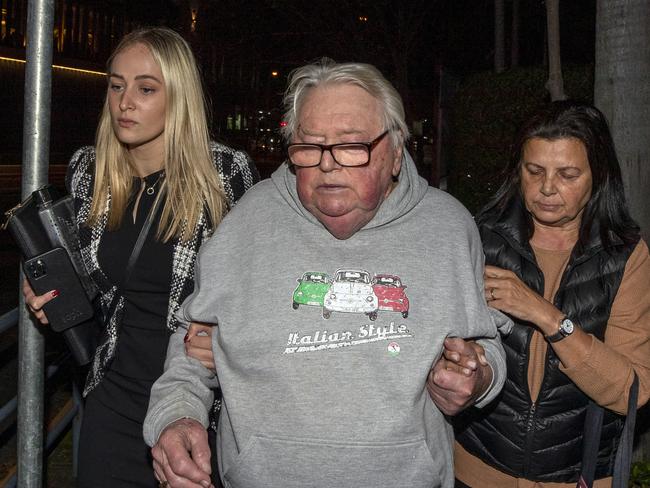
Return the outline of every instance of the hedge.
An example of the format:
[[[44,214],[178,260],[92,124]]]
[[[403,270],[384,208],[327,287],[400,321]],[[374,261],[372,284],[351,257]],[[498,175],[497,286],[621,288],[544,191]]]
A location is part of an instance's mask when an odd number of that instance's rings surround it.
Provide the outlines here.
[[[498,188],[503,179],[503,172],[508,159],[509,149],[518,126],[523,123],[531,113],[549,100],[548,94],[544,86],[548,75],[546,70],[540,67],[512,69],[503,73],[483,72],[466,78],[455,95],[451,125],[451,159],[448,165],[448,190],[473,213],[480,209]],[[578,65],[563,67],[565,91],[569,97],[593,102],[593,65]]]

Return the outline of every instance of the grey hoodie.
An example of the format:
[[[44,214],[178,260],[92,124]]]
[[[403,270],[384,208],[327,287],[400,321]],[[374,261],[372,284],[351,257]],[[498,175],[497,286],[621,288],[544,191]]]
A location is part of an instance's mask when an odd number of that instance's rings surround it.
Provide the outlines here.
[[[226,488],[389,487],[428,488],[453,486],[452,428],[428,395],[425,384],[429,370],[441,354],[445,337],[481,338],[496,377],[484,403],[497,395],[505,378],[505,364],[495,322],[485,303],[482,284],[483,256],[479,235],[470,214],[448,194],[429,187],[417,174],[411,158],[406,153],[398,183],[367,226],[346,240],[337,240],[299,203],[295,177],[286,165],[249,191],[222,223],[211,240],[202,247],[197,262],[195,290],[178,312],[182,321],[218,323],[213,335],[213,350],[223,402],[217,440],[218,461]],[[181,417],[193,417],[205,425],[216,378],[197,361],[185,356],[181,331],[172,336],[164,375],[154,385],[144,429],[145,440],[152,446],[166,425]]]

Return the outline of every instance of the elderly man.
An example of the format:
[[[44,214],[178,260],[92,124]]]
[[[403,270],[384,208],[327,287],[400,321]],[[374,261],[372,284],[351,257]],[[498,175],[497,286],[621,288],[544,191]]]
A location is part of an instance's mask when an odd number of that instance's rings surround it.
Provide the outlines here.
[[[215,324],[211,345],[217,375],[184,352],[182,332],[171,337],[165,373],[153,388],[144,434],[153,451],[156,474],[164,486],[209,486],[209,453],[205,431],[212,387],[219,385],[224,393],[216,447],[222,482],[231,488],[384,487],[432,488],[453,486],[453,432],[445,417],[478,400],[478,407],[494,398],[504,382],[505,364],[496,325],[483,296],[483,256],[477,230],[469,213],[450,196],[426,185],[403,145],[408,134],[400,96],[374,67],[363,64],[337,64],[327,60],[294,71],[285,97],[289,162],[249,192],[228,215],[198,256],[195,293],[181,307],[182,321]],[[466,366],[451,372],[441,355],[446,345],[448,358]],[[483,348],[475,348],[450,337],[476,338]]]

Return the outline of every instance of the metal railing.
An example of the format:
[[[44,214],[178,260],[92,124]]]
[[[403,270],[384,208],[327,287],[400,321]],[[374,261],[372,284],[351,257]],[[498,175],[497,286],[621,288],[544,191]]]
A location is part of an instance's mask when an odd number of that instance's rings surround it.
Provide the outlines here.
[[[72,467],[73,475],[76,474],[80,425],[81,415],[83,411],[81,394],[76,384],[72,380],[72,395],[48,425],[45,447],[45,451],[49,453],[58,443],[67,429],[72,423],[72,442],[73,448]],[[5,432],[13,423],[5,422],[16,413],[19,397],[15,396],[0,407],[0,425],[4,425]],[[4,333],[17,326],[19,317],[18,307],[0,316],[0,334]],[[59,371],[63,363],[68,360],[70,354],[63,354],[55,360],[53,364],[49,365],[45,372],[46,381],[51,380]],[[0,487],[7,488],[14,488],[17,484],[17,465],[14,465],[0,482]]]

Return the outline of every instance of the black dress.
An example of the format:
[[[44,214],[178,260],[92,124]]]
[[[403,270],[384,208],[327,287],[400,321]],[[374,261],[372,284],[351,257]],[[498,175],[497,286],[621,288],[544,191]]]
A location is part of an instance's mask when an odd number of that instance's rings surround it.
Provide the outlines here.
[[[160,205],[128,282],[123,289],[125,304],[115,356],[103,380],[86,398],[80,441],[78,482],[80,487],[157,487],[150,452],[142,437],[142,426],[147,410],[151,386],[162,373],[170,333],[166,325],[172,270],[173,241],[164,243],[155,239],[162,205]],[[142,180],[137,178],[134,184],[135,191],[118,230],[104,232],[97,254],[100,268],[112,283],[121,284],[131,252],[160,188],[162,170],[144,178],[145,189],[140,196],[135,223],[133,219],[133,210]]]

